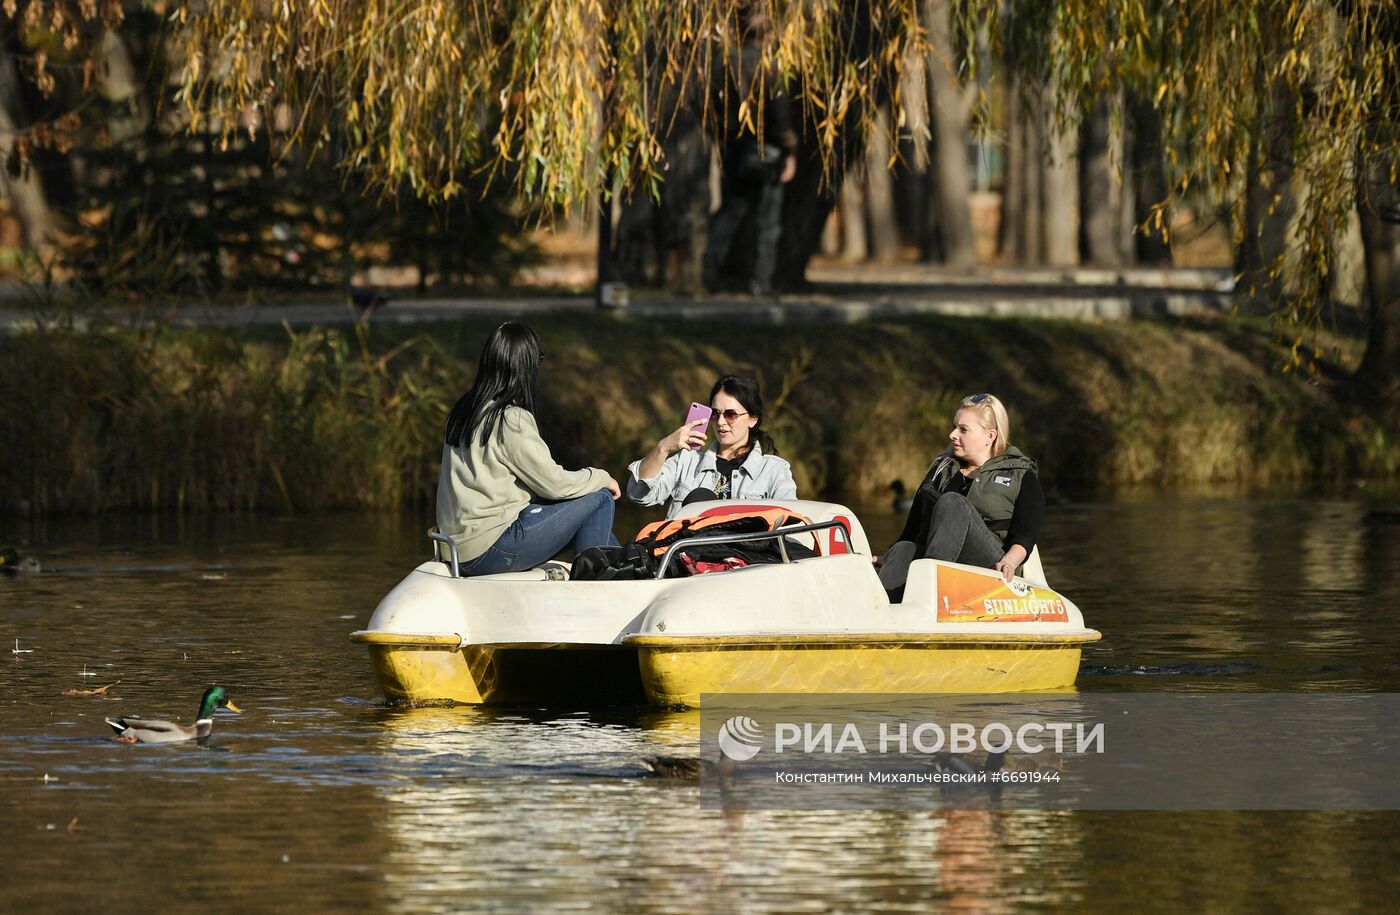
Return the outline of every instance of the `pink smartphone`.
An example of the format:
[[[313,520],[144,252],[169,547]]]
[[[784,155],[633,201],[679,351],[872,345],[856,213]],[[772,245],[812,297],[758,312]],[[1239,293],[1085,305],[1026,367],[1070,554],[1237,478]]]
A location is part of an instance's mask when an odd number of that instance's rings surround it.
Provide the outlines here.
[[[712,409],[709,405],[696,402],[691,403],[686,419],[686,425],[690,425],[701,420],[708,422],[711,418],[713,413]],[[691,450],[700,450],[701,446],[691,446]]]

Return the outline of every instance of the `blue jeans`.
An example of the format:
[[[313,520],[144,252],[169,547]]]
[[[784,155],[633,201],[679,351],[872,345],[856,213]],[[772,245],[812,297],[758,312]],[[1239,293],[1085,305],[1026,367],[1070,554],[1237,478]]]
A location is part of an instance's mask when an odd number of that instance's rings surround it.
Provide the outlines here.
[[[551,559],[568,545],[576,556],[581,550],[594,546],[618,546],[612,531],[614,504],[610,491],[602,490],[570,500],[548,503],[530,503],[484,554],[460,565],[463,576],[495,574],[533,568]]]

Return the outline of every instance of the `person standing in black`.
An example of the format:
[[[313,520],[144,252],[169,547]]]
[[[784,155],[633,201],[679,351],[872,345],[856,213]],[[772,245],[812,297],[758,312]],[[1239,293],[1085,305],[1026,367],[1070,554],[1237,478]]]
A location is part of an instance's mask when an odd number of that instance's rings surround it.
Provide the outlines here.
[[[747,291],[755,295],[772,294],[783,205],[783,190],[796,174],[798,141],[791,98],[779,88],[755,86],[762,54],[762,43],[769,30],[768,20],[761,13],[751,12],[745,15],[745,34],[739,50],[726,69],[727,82],[724,88],[724,150],[722,160],[722,203],[711,218],[704,267],[704,284],[712,291],[725,287],[724,271],[741,228],[751,213],[756,221],[756,249]],[[742,125],[739,111],[741,103],[755,99],[755,88],[765,107],[761,128],[762,140]]]

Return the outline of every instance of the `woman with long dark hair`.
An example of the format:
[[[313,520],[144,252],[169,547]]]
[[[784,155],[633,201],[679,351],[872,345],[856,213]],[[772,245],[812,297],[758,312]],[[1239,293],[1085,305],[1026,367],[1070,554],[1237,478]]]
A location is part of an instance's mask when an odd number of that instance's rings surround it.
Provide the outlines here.
[[[646,456],[629,466],[631,476],[627,488],[628,496],[637,504],[647,506],[667,504],[667,517],[675,517],[683,504],[700,499],[796,499],[797,493],[789,462],[777,456],[773,440],[762,427],[765,409],[757,381],[747,376],[726,375],[717,380],[710,395],[711,419],[687,422],[660,440]],[[707,447],[705,427],[713,422],[716,440]]]
[[[533,568],[570,546],[575,555],[588,547],[617,545],[612,529],[614,502],[620,495],[618,483],[605,471],[594,467],[571,471],[556,464],[539,433],[533,412],[541,354],[537,334],[525,324],[508,322],[499,326],[484,345],[475,382],[454,406],[447,420],[436,504],[437,527],[457,545],[463,575],[483,575]]]

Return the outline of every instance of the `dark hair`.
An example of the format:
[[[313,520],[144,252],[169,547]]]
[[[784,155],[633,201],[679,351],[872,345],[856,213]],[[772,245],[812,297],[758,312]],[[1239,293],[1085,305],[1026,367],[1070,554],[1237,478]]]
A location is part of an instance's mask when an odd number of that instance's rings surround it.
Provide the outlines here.
[[[506,322],[497,327],[483,347],[476,378],[472,386],[453,406],[446,424],[445,441],[448,446],[468,447],[479,428],[483,444],[498,426],[507,407],[515,406],[533,413],[539,365],[541,357],[538,336],[529,326],[515,322]]]
[[[771,436],[762,429],[765,410],[758,382],[751,377],[729,374],[717,380],[710,394],[711,405],[716,395],[721,391],[736,399],[757,422],[749,431],[749,449],[757,443],[764,454],[777,454],[777,448]]]

